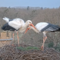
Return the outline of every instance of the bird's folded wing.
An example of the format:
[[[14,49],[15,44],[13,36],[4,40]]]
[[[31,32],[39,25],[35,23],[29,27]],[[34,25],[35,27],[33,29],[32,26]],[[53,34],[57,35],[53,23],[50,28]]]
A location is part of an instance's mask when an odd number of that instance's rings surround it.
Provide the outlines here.
[[[16,29],[19,29],[21,27],[21,23],[18,21],[14,21],[14,20],[8,23],[11,27],[12,27]]]

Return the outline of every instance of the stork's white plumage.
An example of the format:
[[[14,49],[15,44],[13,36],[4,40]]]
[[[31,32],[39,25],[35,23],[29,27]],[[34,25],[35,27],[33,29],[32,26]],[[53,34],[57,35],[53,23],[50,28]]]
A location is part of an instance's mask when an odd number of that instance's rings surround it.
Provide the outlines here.
[[[33,25],[31,20],[27,20],[25,23],[24,20],[19,18],[16,18],[12,20],[8,19],[10,18],[5,17],[3,18],[7,23],[2,26],[2,30],[6,30],[4,31],[8,30],[13,31],[17,31],[18,44],[19,46],[19,40],[18,31],[22,33],[26,30],[29,25],[32,25],[35,29],[34,25]],[[14,32],[13,34],[13,41],[14,39]]]
[[[8,22],[9,26],[10,26],[16,29],[17,30],[23,25],[24,25],[25,22],[23,22],[25,21],[19,18],[16,18],[12,20],[13,21]]]
[[[26,32],[30,29],[34,29],[33,30],[38,33],[40,32],[43,32],[43,43],[41,47],[42,50],[44,50],[44,44],[47,38],[46,33],[49,32],[53,32],[60,31],[60,27],[58,25],[54,25],[46,22],[42,22],[38,23],[35,25],[36,29],[31,26],[28,27],[25,32]]]

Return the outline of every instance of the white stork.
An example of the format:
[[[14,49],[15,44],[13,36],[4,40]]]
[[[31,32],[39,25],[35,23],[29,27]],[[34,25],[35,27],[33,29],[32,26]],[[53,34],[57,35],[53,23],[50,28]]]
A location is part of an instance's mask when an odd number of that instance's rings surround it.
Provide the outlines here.
[[[31,25],[26,29],[25,34],[29,29],[33,29],[35,32],[40,33],[38,32],[43,32],[43,43],[41,47],[42,50],[44,50],[44,44],[47,38],[46,33],[49,32],[53,32],[60,31],[60,27],[57,25],[52,24],[45,22],[42,22],[38,23],[34,26],[37,28],[33,28]]]
[[[7,30],[10,31],[17,31],[17,35],[18,43],[19,46],[19,40],[18,31],[22,33],[26,30],[29,25],[32,25],[35,29],[34,25],[33,25],[31,20],[27,20],[25,23],[24,20],[19,18],[16,18],[12,20],[8,19],[10,18],[4,17],[3,20],[5,20],[7,23],[2,26],[2,30],[7,31]],[[14,32],[13,34],[13,41],[14,39]]]

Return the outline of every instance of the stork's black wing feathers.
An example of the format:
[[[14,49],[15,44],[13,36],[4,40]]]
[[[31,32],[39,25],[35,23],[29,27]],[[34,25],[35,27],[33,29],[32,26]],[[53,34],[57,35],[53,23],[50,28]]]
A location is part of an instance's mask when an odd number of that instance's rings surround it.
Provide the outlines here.
[[[13,31],[16,30],[16,29],[8,25],[8,23],[4,24],[1,28],[1,29],[6,31],[7,30]]]
[[[52,24],[49,23],[46,27],[41,30],[44,31],[52,31],[50,32],[60,31],[60,26]]]

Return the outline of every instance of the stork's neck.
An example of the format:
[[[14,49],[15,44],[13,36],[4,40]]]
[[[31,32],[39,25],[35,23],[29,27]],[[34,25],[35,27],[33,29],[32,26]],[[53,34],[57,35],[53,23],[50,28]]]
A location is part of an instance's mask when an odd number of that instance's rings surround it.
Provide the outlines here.
[[[30,28],[33,29],[36,33],[40,33],[38,32],[40,31],[32,27]]]
[[[27,28],[28,26],[27,22],[26,24],[25,22],[24,27]]]
[[[24,23],[19,30],[20,32],[24,32],[27,28],[29,26],[25,23]]]

